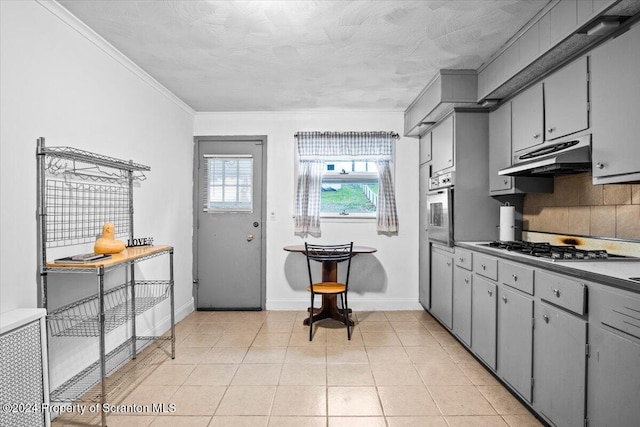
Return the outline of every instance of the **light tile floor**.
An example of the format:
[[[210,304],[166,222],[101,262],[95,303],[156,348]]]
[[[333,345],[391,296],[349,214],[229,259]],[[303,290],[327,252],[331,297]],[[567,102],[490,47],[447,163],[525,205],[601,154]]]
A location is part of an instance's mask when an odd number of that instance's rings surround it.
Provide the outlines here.
[[[175,412],[160,413],[145,409],[137,413],[110,414],[107,419],[109,427],[128,426],[194,426],[244,426],[377,427],[430,426],[434,427],[491,426],[529,427],[541,425],[520,402],[516,399],[436,321],[428,313],[421,311],[383,312],[355,312],[353,316],[356,321],[351,342],[347,340],[344,324],[329,320],[316,323],[313,342],[308,342],[308,327],[303,326],[304,312],[263,311],[259,312],[194,312],[176,326],[176,359],[162,358],[110,402],[121,405],[149,405],[161,403],[175,406]],[[55,419],[53,426],[100,425],[100,416],[68,414]]]

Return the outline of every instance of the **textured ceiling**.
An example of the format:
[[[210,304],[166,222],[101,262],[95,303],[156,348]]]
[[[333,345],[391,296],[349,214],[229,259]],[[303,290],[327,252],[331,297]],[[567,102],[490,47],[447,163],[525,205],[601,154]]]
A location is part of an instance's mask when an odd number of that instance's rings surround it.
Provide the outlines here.
[[[545,5],[549,0],[386,1],[292,0],[287,1],[97,0],[58,0],[62,5],[198,112],[313,110],[404,110],[441,68],[477,68]]]

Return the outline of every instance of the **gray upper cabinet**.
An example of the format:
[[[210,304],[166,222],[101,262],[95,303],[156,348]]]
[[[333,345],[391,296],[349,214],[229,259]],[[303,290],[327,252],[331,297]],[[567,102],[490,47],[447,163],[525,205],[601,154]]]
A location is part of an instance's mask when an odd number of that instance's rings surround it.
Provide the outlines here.
[[[469,108],[477,108],[477,74],[475,70],[455,69],[441,69],[407,108],[404,113],[404,136],[419,136],[429,130],[430,126],[439,121],[449,113],[456,106],[465,106]]]
[[[489,183],[490,195],[503,195],[521,193],[528,193],[553,192],[553,178],[547,177],[512,177],[499,175],[500,170],[511,166],[512,146],[512,102],[507,102],[489,114]],[[538,131],[541,135],[541,122]],[[526,120],[521,120],[523,126]]]
[[[510,102],[503,105],[489,114],[489,171],[490,181],[489,183],[490,193],[494,193],[506,191],[512,189],[513,183],[513,178],[508,176],[499,176],[498,173],[501,169],[511,166],[511,104]]]
[[[534,349],[534,376],[535,380],[534,395],[534,403],[536,408],[557,427],[583,426],[586,413],[585,403],[586,381],[586,354],[587,326],[586,321],[579,317],[564,312],[545,303],[536,304],[535,312]]]
[[[549,25],[549,40],[552,45],[554,45],[570,34],[575,29],[577,22],[577,0],[562,0],[548,13]]]
[[[572,51],[577,44],[596,43],[600,40],[594,35],[585,41],[584,35],[577,32],[590,21],[595,20],[597,16],[610,13],[614,15],[626,13],[623,6],[617,11],[607,11],[612,6],[616,9],[616,3],[625,4],[619,0],[553,0],[532,20],[528,23],[478,70],[478,89],[477,98],[479,102],[489,99],[504,99],[532,81],[542,73],[560,65],[566,55],[561,53]]]
[[[419,149],[420,163],[421,165],[431,160],[431,132],[421,136],[419,140]]]
[[[510,289],[503,285],[500,289],[500,295],[498,301],[498,374],[517,391],[525,400],[532,402],[533,335],[533,299]]]
[[[549,76],[544,82],[544,92],[545,140],[548,141],[589,128],[588,115],[588,88],[587,57],[583,57],[578,60],[566,66]]]
[[[640,26],[637,25],[625,33],[593,50],[591,55],[592,131],[592,146],[593,178],[594,184],[600,184],[640,180],[640,144],[637,139],[640,134],[640,120],[638,120],[638,108],[640,97]]]
[[[432,170],[432,174],[437,174],[437,173],[453,167],[454,163],[454,115],[450,115],[435,127],[432,129],[431,136]]]
[[[544,139],[543,106],[543,92],[542,83],[538,83],[525,91],[512,100],[512,151],[515,153],[524,149],[543,143]]]

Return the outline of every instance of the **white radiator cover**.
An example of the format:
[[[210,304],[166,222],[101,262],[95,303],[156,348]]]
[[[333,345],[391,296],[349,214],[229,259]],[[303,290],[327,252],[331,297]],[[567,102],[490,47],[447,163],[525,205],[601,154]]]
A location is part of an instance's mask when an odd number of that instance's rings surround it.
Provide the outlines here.
[[[49,426],[50,422],[49,412],[42,409],[44,403],[48,403],[49,399],[46,342],[45,309],[19,309],[0,315],[0,402],[3,406],[0,412],[0,425],[16,427]]]

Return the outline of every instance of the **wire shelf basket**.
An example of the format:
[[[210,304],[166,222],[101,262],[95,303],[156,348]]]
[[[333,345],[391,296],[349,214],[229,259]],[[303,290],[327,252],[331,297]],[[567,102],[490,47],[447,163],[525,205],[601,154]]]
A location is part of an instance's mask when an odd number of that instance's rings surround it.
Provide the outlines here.
[[[95,337],[100,335],[100,316],[99,297],[95,295],[90,297],[80,300],[51,312],[47,317],[51,335],[55,337],[69,336],[84,337]],[[125,323],[133,317],[131,298],[131,288],[129,282],[107,291],[103,296],[104,312],[104,329],[105,333],[113,330]],[[139,315],[169,297],[171,281],[135,281],[135,315]]]
[[[136,339],[137,358],[132,361],[133,351],[133,338],[129,338],[105,356],[106,377],[104,381],[106,386],[106,395],[116,395],[118,391],[122,389],[124,385],[131,383],[133,379],[140,378],[150,369],[164,362],[170,341],[161,337],[154,341],[140,338]],[[50,397],[50,402],[100,402],[103,397],[99,386],[101,382],[100,361],[97,361],[81,371],[51,392]]]

